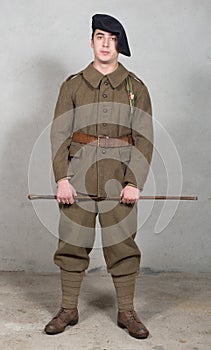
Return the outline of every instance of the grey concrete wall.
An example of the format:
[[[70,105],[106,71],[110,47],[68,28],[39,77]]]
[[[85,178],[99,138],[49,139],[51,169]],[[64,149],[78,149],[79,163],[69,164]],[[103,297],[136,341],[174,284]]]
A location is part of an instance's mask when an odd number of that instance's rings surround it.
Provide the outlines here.
[[[90,19],[93,13],[109,13],[119,18],[126,27],[133,55],[132,58],[120,57],[120,61],[142,78],[149,88],[152,97],[155,122],[155,142],[156,150],[153,158],[152,171],[145,188],[144,194],[180,193],[200,196],[198,202],[173,202],[166,205],[162,202],[141,202],[139,206],[139,221],[140,229],[137,236],[137,241],[142,251],[142,267],[155,270],[176,271],[211,271],[210,204],[211,187],[210,182],[210,140],[211,122],[210,115],[211,41],[210,15],[211,5],[210,0],[135,0],[131,2],[124,0],[109,1],[33,0],[0,0],[0,29],[1,35],[0,58],[1,111],[0,186],[1,203],[0,220],[0,270],[56,271],[51,258],[57,245],[56,228],[58,217],[56,203],[43,202],[32,205],[27,199],[28,191],[49,192],[49,179],[52,175],[49,169],[49,128],[60,84],[68,75],[84,68],[92,58],[92,52],[89,45],[90,37]],[[97,238],[89,269],[104,266],[104,262]],[[28,190],[28,176],[31,184]],[[53,219],[46,221],[46,217]]]

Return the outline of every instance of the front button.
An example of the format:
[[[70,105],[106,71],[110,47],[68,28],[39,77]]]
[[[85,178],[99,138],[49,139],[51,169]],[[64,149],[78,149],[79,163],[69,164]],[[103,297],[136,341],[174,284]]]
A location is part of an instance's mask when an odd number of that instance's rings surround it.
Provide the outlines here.
[[[107,123],[103,123],[103,126],[106,127],[107,125]]]
[[[103,94],[103,98],[107,98],[107,94]]]
[[[108,111],[107,107],[106,109],[105,107],[103,110],[104,113],[107,113]]]
[[[104,149],[102,149],[102,153],[105,154],[106,152],[106,150]]]

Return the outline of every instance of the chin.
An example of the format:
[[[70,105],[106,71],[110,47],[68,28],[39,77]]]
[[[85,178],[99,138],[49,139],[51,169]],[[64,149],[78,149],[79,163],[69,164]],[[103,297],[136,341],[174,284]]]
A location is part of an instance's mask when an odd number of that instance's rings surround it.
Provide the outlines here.
[[[101,62],[105,61],[106,62],[111,60],[111,57],[102,55],[101,57],[101,55],[98,57],[99,61],[103,61]]]
[[[103,64],[107,64],[111,62],[110,61],[109,59],[99,59],[99,62]]]

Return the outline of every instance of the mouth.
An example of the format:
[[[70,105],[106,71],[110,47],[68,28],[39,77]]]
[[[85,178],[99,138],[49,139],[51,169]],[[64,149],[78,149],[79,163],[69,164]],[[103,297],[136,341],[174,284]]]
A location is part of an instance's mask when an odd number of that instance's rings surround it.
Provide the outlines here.
[[[109,51],[101,50],[101,53],[105,55],[108,55],[109,53]]]

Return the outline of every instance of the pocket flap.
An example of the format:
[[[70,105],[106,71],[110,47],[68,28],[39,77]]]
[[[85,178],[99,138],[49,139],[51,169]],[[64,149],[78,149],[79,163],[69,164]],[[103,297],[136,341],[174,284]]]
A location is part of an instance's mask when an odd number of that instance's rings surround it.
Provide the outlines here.
[[[123,162],[129,162],[131,157],[131,146],[127,146],[129,147],[121,147],[119,151],[120,156],[120,160]]]
[[[78,143],[71,143],[69,150],[69,156],[72,157],[76,158],[80,158],[82,153],[83,145]]]

